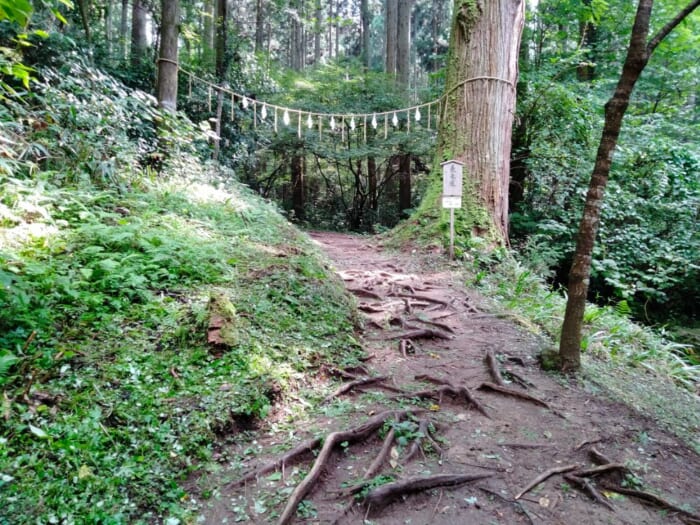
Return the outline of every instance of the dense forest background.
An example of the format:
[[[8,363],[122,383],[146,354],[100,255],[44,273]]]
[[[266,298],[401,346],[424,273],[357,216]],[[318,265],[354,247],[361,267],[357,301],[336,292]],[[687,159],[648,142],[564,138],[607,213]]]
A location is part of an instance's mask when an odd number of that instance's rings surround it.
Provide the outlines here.
[[[178,107],[210,134],[213,140],[198,145],[203,155],[212,155],[258,193],[279,203],[294,221],[316,228],[377,232],[409,216],[421,197],[432,158],[436,115],[415,121],[401,113],[398,123],[381,123],[362,134],[345,121],[322,133],[315,126],[281,126],[255,121],[240,99],[219,96],[210,86],[219,85],[256,100],[294,109],[351,115],[390,111],[437,99],[442,93],[452,4],[446,1],[389,0],[385,2],[237,1],[182,1],[179,65],[192,75],[180,74]],[[693,14],[663,42],[643,75],[627,115],[605,205],[594,262],[590,299],[616,304],[619,309],[650,323],[696,324],[700,301],[698,217],[700,199],[699,106],[699,17]],[[555,285],[565,283],[585,191],[601,129],[603,106],[615,86],[635,9],[630,4],[600,1],[574,2],[546,0],[529,5],[519,62],[518,108],[514,130],[510,196],[510,242],[537,272],[545,273]],[[20,42],[25,67],[50,64],[59,70],[76,66],[104,71],[148,93],[155,90],[161,5],[146,1],[118,2],[82,0],[71,6],[69,2],[37,3],[30,32]],[[163,156],[153,129],[128,125],[141,139],[143,164],[157,171]],[[5,73],[13,72],[10,57],[18,43],[10,23],[3,23]],[[675,1],[655,6],[659,20],[679,7]],[[39,145],[24,156],[47,163]],[[105,171],[104,163],[88,158],[92,171]]]

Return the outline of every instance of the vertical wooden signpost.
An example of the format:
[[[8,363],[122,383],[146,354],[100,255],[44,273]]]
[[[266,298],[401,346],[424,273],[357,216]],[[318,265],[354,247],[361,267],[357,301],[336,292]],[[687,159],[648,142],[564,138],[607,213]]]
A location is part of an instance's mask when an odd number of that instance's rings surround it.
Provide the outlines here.
[[[450,209],[450,244],[449,253],[450,259],[454,259],[454,209],[461,208],[462,184],[462,177],[463,163],[455,160],[451,160],[441,163],[443,174],[443,183],[442,206],[444,208]]]

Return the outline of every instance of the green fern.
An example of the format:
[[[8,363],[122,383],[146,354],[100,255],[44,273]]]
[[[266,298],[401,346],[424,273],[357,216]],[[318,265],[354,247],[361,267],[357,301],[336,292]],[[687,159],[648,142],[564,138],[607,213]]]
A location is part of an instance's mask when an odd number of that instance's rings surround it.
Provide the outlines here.
[[[0,386],[4,385],[8,379],[8,375],[11,368],[15,363],[19,361],[19,358],[13,354],[8,352],[4,352],[0,354]]]
[[[626,300],[623,299],[616,304],[614,308],[617,314],[623,317],[629,317],[632,312],[631,308]]]

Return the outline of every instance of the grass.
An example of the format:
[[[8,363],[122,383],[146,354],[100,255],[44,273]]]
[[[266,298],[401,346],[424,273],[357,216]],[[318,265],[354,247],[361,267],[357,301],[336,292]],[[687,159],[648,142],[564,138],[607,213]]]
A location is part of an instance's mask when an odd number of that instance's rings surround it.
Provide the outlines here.
[[[102,196],[99,208],[87,203],[80,217],[61,213],[62,227],[52,237],[36,238],[12,251],[3,268],[20,285],[9,292],[11,309],[2,313],[5,348],[11,348],[18,361],[3,380],[5,421],[0,458],[5,506],[0,513],[12,524],[42,521],[135,523],[186,515],[180,483],[184,475],[211,457],[213,445],[226,439],[253,418],[265,417],[276,399],[305,385],[305,372],[323,362],[351,360],[358,350],[352,339],[351,303],[312,247],[270,207],[234,185],[224,193],[228,200],[219,204],[191,197],[191,186],[171,179],[119,198]],[[206,345],[209,297],[213,293],[226,295],[236,307],[239,335],[237,346],[216,354]],[[126,218],[100,210],[115,203],[132,211]],[[48,193],[61,208],[69,209],[73,202]],[[38,335],[24,348],[23,338],[32,332]]]
[[[194,509],[184,488],[187,475],[206,466],[222,446],[269,413],[277,400],[313,395],[313,372],[322,363],[341,365],[354,362],[362,352],[353,337],[355,321],[351,299],[313,245],[271,206],[234,181],[233,175],[202,164],[187,145],[200,139],[193,130],[172,138],[178,153],[158,173],[139,167],[138,149],[113,136],[119,155],[107,180],[57,151],[52,158],[62,159],[61,174],[24,161],[21,151],[0,167],[0,418],[0,523],[178,523],[190,520]],[[211,348],[206,339],[212,299],[224,297],[232,307],[236,335],[228,348]],[[70,102],[76,86],[62,93],[59,84],[46,95],[42,110],[58,115],[70,103],[76,119],[91,121],[91,105]],[[99,141],[81,141],[69,122],[55,132],[82,144],[86,158],[110,154]],[[22,151],[39,139],[46,148],[56,147],[51,138],[20,129],[13,138]],[[118,106],[112,115],[100,114],[101,123],[120,127]],[[104,82],[113,85],[114,80],[98,78],[98,86],[80,84],[86,98]],[[17,104],[17,112],[30,110]]]

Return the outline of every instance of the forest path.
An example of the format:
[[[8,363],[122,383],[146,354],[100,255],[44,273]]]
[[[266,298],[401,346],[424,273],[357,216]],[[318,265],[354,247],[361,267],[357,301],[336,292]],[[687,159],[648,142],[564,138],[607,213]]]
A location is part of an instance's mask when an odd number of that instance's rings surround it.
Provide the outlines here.
[[[504,317],[485,312],[486,304],[476,293],[465,288],[452,267],[436,257],[386,252],[375,238],[314,231],[310,235],[328,255],[349,291],[355,294],[366,325],[361,341],[370,356],[363,370],[325,371],[347,381],[381,375],[387,379],[358,386],[329,400],[316,420],[296,430],[294,445],[311,436],[324,437],[330,432],[354,428],[365,416],[375,417],[388,410],[413,410],[421,406],[428,409],[393,424],[395,441],[387,442],[383,433],[371,431],[367,440],[353,434],[345,435],[316,476],[307,476],[308,490],[298,488],[315,458],[309,454],[288,460],[280,473],[263,473],[238,486],[227,485],[221,492],[225,506],[214,504],[207,515],[206,523],[242,521],[252,523],[274,522],[289,496],[299,495],[301,510],[290,514],[293,523],[453,524],[659,524],[698,523],[685,513],[644,504],[638,497],[618,495],[604,486],[620,486],[654,493],[685,511],[700,513],[700,457],[654,423],[625,406],[599,397],[596,393],[541,371],[535,357],[544,342]],[[351,497],[338,497],[345,486],[357,484],[370,464],[379,457],[382,463],[377,473],[399,481],[453,473],[487,477],[453,487],[416,492],[415,485],[404,487],[402,495],[373,494],[370,505],[350,504]],[[269,449],[280,444],[280,437],[271,432],[255,440],[260,454],[246,466],[252,470],[276,457]],[[486,385],[497,383],[496,368],[506,381],[502,393]],[[412,401],[396,390],[417,392],[426,402]],[[601,466],[600,471],[584,472],[607,461],[595,453],[618,465]],[[550,471],[551,476],[526,490],[538,477]],[[595,503],[583,483],[602,500]],[[516,397],[507,391],[519,392],[524,397]],[[484,409],[481,413],[468,396]]]

